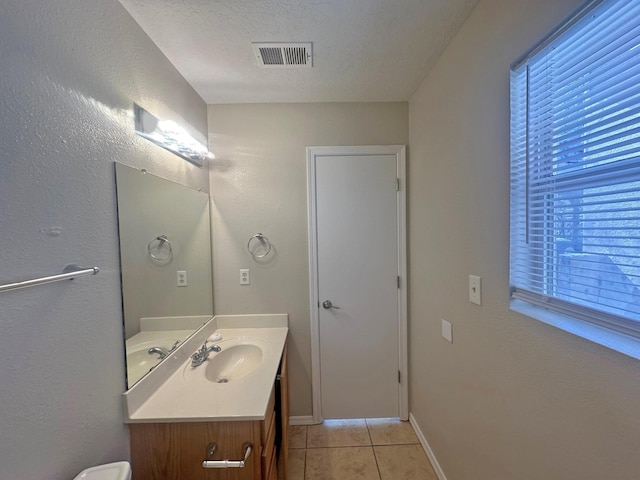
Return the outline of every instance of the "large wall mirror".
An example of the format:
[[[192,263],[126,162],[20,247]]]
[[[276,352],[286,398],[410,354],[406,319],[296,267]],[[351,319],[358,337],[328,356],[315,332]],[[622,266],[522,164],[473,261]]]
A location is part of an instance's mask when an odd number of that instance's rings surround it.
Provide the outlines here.
[[[129,389],[169,354],[175,348],[213,315],[210,215],[209,196],[204,193],[131,167],[115,163],[116,177],[122,282],[124,326],[127,362],[127,384]]]

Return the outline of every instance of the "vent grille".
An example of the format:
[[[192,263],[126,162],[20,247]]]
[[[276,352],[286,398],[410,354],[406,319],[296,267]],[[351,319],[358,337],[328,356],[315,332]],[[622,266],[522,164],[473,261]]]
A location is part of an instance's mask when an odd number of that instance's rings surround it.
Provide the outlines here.
[[[253,43],[252,45],[255,56],[259,66],[265,68],[307,68],[312,66],[312,43]]]

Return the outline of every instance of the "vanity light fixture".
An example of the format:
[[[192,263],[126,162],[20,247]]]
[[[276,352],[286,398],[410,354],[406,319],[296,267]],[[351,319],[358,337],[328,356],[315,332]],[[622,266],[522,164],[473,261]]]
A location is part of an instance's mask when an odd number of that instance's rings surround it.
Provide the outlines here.
[[[169,120],[160,120],[138,105],[134,103],[135,129],[136,133],[146,139],[196,165],[201,167],[205,159],[211,160],[215,158],[214,154],[210,152],[207,148],[195,139],[183,128],[174,122]]]

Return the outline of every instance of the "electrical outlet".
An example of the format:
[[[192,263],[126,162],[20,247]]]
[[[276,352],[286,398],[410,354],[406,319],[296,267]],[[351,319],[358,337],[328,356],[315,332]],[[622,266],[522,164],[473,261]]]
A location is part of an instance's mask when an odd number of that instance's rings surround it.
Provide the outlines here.
[[[187,280],[187,271],[177,271],[177,278],[176,285],[179,287],[185,287],[188,285]]]
[[[240,285],[250,285],[250,270],[248,269],[240,269]]]
[[[469,301],[475,304],[481,305],[481,277],[472,275],[469,275]]]

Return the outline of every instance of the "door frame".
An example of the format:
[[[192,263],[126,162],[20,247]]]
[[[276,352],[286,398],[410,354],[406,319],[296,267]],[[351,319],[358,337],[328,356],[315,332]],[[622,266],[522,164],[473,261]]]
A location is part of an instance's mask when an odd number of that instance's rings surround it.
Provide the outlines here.
[[[398,294],[398,349],[399,355],[398,362],[400,379],[399,384],[399,416],[401,420],[408,420],[408,352],[407,307],[407,256],[406,233],[406,145],[388,145],[384,146],[307,146],[307,177],[308,213],[310,305],[311,331],[312,400],[313,422],[317,424],[322,422],[321,398],[319,300],[318,293],[317,242],[316,162],[316,158],[324,156],[373,155],[395,155],[397,168],[397,227],[398,249],[397,256],[399,283]]]

